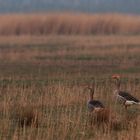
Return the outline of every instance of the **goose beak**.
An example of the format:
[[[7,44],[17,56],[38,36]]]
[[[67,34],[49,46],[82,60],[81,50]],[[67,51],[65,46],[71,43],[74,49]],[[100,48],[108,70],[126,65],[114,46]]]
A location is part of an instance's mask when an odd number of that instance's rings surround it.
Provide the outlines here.
[[[116,74],[114,74],[113,76],[112,74],[112,79],[120,79],[120,75]]]

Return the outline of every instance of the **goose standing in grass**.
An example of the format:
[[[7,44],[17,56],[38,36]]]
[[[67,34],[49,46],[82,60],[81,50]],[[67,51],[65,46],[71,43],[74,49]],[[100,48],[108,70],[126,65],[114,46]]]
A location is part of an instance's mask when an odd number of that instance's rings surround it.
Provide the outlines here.
[[[88,108],[89,111],[91,112],[95,111],[93,112],[97,112],[103,110],[105,108],[103,104],[98,100],[94,100],[95,86],[94,82],[91,87],[89,85],[88,88],[90,92],[89,100],[87,104]]]
[[[115,79],[116,83],[116,90],[114,92],[116,96],[117,94],[117,98],[119,98],[122,102],[123,100],[123,103],[125,107],[126,110],[128,106],[135,104],[140,104],[140,101],[136,98],[134,97],[129,93],[125,91],[121,91],[120,88],[120,83],[121,85],[120,80],[120,75],[113,75],[112,78]]]

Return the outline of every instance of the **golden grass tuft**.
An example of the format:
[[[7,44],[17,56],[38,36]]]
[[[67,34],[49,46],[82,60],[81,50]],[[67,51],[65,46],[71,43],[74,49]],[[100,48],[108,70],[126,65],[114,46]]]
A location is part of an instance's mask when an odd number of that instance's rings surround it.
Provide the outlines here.
[[[111,110],[111,109],[106,108],[104,109],[103,109],[97,112],[94,112],[90,117],[91,121],[90,119],[91,125],[95,125],[100,126],[104,129],[105,132],[113,130],[120,130],[124,129],[124,126],[122,126],[128,124],[123,120],[119,114]]]
[[[14,114],[15,112],[15,117],[19,125],[20,126],[22,127],[27,126],[34,127],[38,127],[39,119],[39,114],[34,106],[27,104],[29,105],[19,104],[16,108],[15,106],[14,112],[15,110]]]
[[[93,112],[93,114],[94,118],[97,123],[108,123],[110,120],[110,110],[108,109],[102,109],[102,110],[95,112]]]

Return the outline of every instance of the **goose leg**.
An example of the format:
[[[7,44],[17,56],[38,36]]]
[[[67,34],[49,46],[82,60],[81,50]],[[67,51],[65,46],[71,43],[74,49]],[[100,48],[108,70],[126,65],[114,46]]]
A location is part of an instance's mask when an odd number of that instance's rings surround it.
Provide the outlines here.
[[[127,106],[125,101],[123,104],[125,108],[125,110],[127,110]]]
[[[127,105],[125,105],[125,109],[127,110]]]

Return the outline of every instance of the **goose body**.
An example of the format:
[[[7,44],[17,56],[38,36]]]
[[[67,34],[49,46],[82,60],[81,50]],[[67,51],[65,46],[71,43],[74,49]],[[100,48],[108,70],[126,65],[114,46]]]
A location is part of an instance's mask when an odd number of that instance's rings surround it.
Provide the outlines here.
[[[104,106],[100,101],[96,100],[92,100],[88,101],[88,109],[90,112],[93,111],[98,111],[104,108]]]
[[[105,108],[103,104],[103,103],[98,100],[94,100],[93,95],[94,97],[95,88],[94,90],[94,85],[93,83],[92,87],[88,87],[88,88],[90,91],[90,95],[89,100],[87,104],[88,109],[90,112],[95,111],[96,112],[102,110],[104,108]]]
[[[125,106],[126,105],[139,104],[140,104],[140,101],[129,93],[124,91],[119,91],[117,96],[119,96],[117,97],[124,101]]]
[[[123,100],[123,104],[125,105],[125,108],[127,108],[127,106],[135,104],[140,104],[140,101],[129,93],[125,91],[121,91],[120,88],[120,76],[118,75],[113,76],[111,77],[116,80],[116,87],[115,94],[117,95],[117,99],[118,97],[122,102]]]

